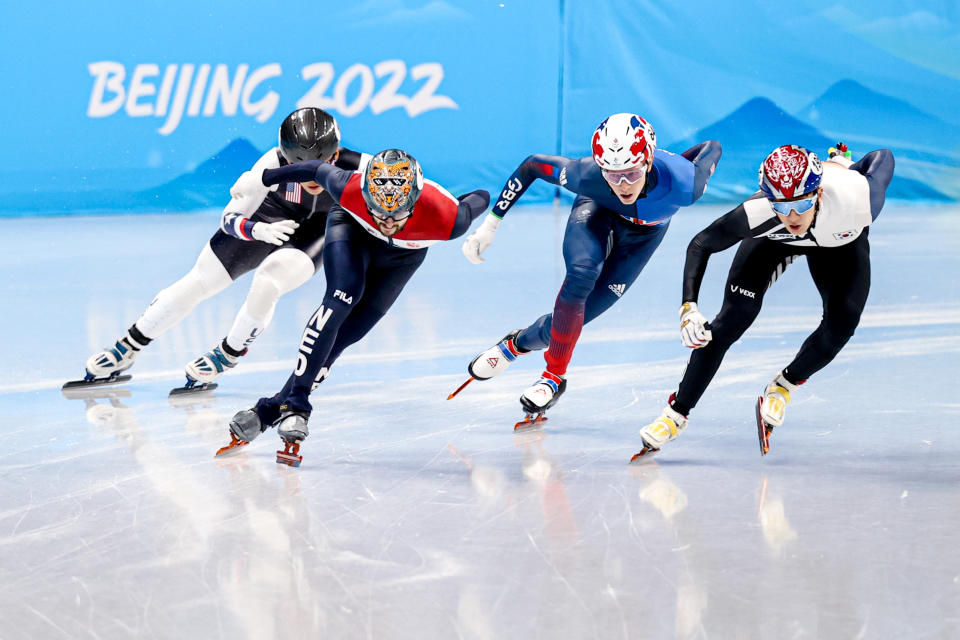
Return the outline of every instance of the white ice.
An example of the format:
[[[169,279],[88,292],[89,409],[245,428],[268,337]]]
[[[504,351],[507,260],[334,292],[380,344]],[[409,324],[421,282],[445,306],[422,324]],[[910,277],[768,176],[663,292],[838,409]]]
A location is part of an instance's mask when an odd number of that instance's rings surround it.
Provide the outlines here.
[[[279,389],[291,368],[302,326],[322,297],[323,275],[281,300],[273,325],[212,395],[171,403],[166,392],[181,383],[183,365],[222,338],[247,291],[249,276],[207,303],[143,352],[127,385],[81,399],[64,398],[59,386],[81,375],[86,356],[120,336],[159,290],[187,271],[218,222],[218,214],[0,220],[0,359],[0,638],[960,638],[960,401],[958,395],[960,236],[956,208],[887,207],[871,233],[874,286],[858,333],[835,361],[801,388],[765,459],[760,456],[753,420],[754,399],[819,321],[820,302],[803,261],[793,265],[768,295],[758,323],[734,347],[681,437],[653,460],[629,466],[640,426],[658,414],[687,360],[677,332],[682,260],[688,239],[723,210],[700,206],[680,213],[651,263],[617,305],[585,329],[575,352],[567,392],[541,431],[514,435],[519,393],[542,371],[541,355],[526,356],[504,375],[447,400],[473,354],[551,309],[563,272],[559,248],[565,215],[548,207],[522,207],[510,212],[482,266],[468,264],[455,241],[435,247],[394,308],[365,340],[348,351],[313,397],[315,408],[299,469],[275,464],[279,438],[270,430],[233,458],[213,459],[232,413]],[[717,311],[732,250],[712,259],[700,305],[708,316]]]

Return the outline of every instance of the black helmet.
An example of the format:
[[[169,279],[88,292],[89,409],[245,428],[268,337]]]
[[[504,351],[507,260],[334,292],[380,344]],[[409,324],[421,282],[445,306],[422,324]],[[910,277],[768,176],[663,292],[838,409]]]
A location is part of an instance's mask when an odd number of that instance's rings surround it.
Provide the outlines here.
[[[392,217],[397,220],[409,217],[423,188],[423,175],[418,162],[406,152],[398,149],[388,149],[378,153],[369,161],[363,174],[362,186],[362,194],[368,208],[374,216],[385,218]]]
[[[289,164],[308,160],[329,160],[336,152],[340,143],[340,132],[336,121],[332,115],[318,108],[308,107],[294,111],[286,117],[279,130],[279,151]]]

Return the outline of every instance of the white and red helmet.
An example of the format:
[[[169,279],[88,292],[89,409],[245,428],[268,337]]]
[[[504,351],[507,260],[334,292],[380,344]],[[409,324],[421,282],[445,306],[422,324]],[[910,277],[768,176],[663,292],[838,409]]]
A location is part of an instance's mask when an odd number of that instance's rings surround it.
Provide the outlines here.
[[[652,125],[638,115],[630,113],[617,113],[606,118],[596,129],[592,138],[591,147],[593,158],[600,168],[609,171],[616,171],[637,168],[650,161],[656,148],[656,135]]]
[[[815,191],[820,185],[823,169],[820,159],[813,151],[799,145],[784,145],[777,148],[766,157],[759,169],[759,186],[766,198],[776,200],[789,199]]]

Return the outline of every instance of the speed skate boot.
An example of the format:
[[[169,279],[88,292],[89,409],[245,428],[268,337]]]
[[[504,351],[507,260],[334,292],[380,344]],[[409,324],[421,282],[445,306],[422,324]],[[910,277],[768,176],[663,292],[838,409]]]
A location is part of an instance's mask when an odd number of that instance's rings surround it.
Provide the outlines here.
[[[676,394],[671,394],[667,405],[658,418],[641,429],[640,436],[643,443],[643,449],[631,458],[631,462],[637,461],[644,456],[657,453],[664,444],[675,439],[686,429],[689,419],[672,408],[672,403]]]
[[[134,326],[111,347],[107,347],[91,356],[86,363],[85,376],[83,380],[71,381],[63,385],[63,389],[113,383],[125,382],[131,379],[130,375],[121,376],[120,374],[132,366],[141,349],[151,341],[141,334]]]
[[[302,456],[298,455],[300,444],[309,434],[307,423],[310,414],[291,410],[286,410],[281,406],[281,416],[277,423],[278,432],[284,443],[284,449],[277,451],[277,463],[298,467],[302,461]]]
[[[549,409],[554,406],[566,389],[566,379],[562,376],[557,375],[545,370],[538,381],[524,391],[520,398],[521,405],[526,413],[525,419],[514,426],[515,430],[530,428],[547,419],[543,414]]]
[[[237,351],[231,348],[224,339],[223,341],[208,352],[185,366],[186,382],[184,386],[171,391],[169,395],[200,392],[214,389],[218,386],[214,381],[227,370],[235,367],[240,358],[247,353],[247,349]]]
[[[448,396],[448,400],[454,397],[470,383],[474,380],[487,380],[505,371],[518,356],[529,353],[529,350],[522,349],[516,344],[516,340],[522,330],[515,330],[508,334],[494,345],[477,355],[468,366],[468,372],[471,376],[464,383]]]
[[[798,384],[790,383],[780,371],[767,386],[763,395],[758,398],[756,415],[759,440],[762,456],[769,452],[769,440],[773,428],[782,426],[785,418],[785,410],[791,399],[791,394],[797,391],[802,381]]]
[[[218,450],[215,456],[220,456],[233,451],[248,444],[262,433],[269,425],[264,425],[254,407],[240,411],[234,415],[229,424],[229,428],[231,437],[231,442]]]

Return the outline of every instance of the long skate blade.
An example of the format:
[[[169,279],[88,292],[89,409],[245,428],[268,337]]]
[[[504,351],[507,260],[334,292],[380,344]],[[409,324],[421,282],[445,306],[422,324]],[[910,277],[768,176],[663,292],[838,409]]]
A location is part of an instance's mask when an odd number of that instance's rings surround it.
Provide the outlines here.
[[[169,392],[168,397],[172,397],[195,394],[211,391],[218,387],[218,383],[213,382],[211,383],[196,384],[192,386],[187,386],[175,388]]]
[[[514,425],[514,431],[525,431],[537,428],[539,428],[540,424],[547,421],[547,417],[542,412],[535,415],[531,414],[527,414],[524,419]]]
[[[455,390],[455,391],[448,395],[447,400],[451,399],[461,392],[465,387],[471,383],[475,379],[472,377],[470,377]]]
[[[299,467],[302,461],[302,456],[298,455],[300,445],[298,443],[284,442],[284,450],[278,450],[276,460],[277,464],[285,464],[294,467]]]
[[[773,429],[764,421],[761,415],[761,410],[763,399],[760,395],[756,407],[756,418],[761,455],[766,455],[770,450],[769,439]]]
[[[239,448],[249,444],[249,442],[238,438],[231,432],[231,442],[217,451],[214,457],[218,457],[235,452]]]
[[[90,387],[78,387],[60,390],[65,399],[110,399],[129,398],[132,394],[129,388],[125,387],[106,386],[101,385]]]
[[[638,462],[642,460],[651,459],[655,454],[659,452],[659,449],[653,448],[648,446],[644,443],[644,448],[639,452],[633,455],[629,463],[634,463]]]
[[[122,375],[99,378],[95,378],[90,380],[80,380],[68,381],[62,386],[62,390],[91,388],[124,383],[132,379],[132,375]]]

